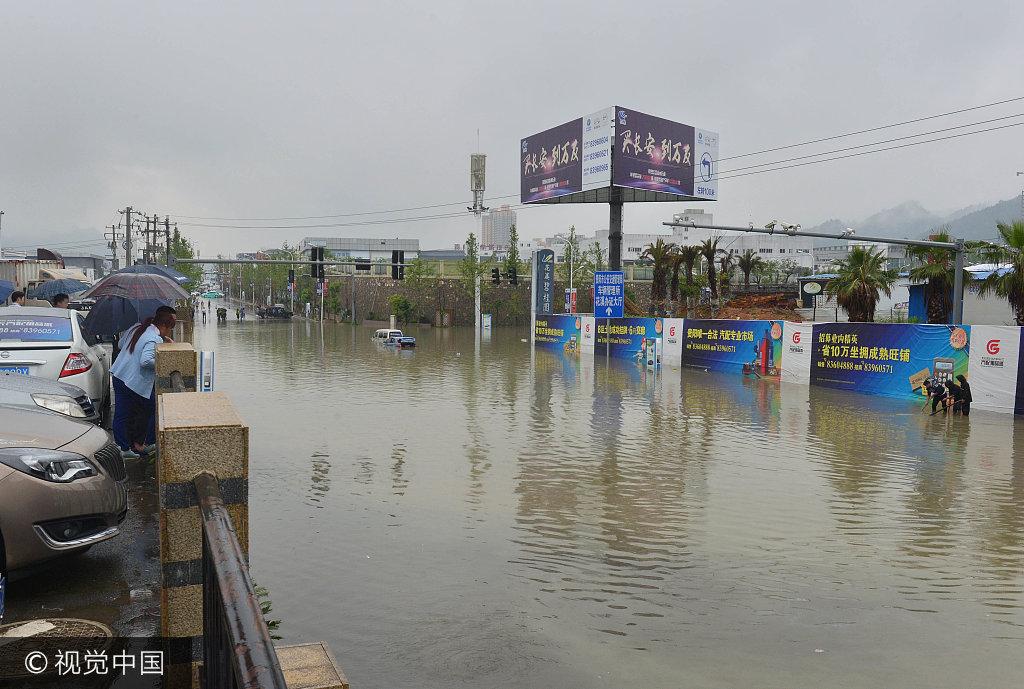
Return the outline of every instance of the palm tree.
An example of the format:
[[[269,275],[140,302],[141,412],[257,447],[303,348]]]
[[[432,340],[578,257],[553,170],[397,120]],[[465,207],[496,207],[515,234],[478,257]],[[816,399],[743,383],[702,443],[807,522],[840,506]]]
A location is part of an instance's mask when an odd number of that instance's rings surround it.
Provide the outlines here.
[[[653,264],[653,271],[651,293],[652,303],[657,311],[663,312],[665,304],[668,272],[675,249],[675,244],[667,243],[660,238],[655,242],[648,245],[640,255],[640,260],[650,260]]]
[[[927,318],[927,323],[938,324],[948,323],[952,310],[953,292],[955,281],[955,256],[952,250],[939,248],[911,246],[907,249],[907,255],[919,264],[909,271],[909,277],[913,280],[926,283],[925,290]],[[930,238],[935,241],[952,242],[947,228],[942,228]],[[964,271],[964,285],[971,279],[970,274]]]
[[[735,267],[735,251],[731,249],[722,253],[719,257],[720,278],[723,295],[729,291],[729,286]]]
[[[675,246],[669,261],[669,268],[671,275],[669,290],[670,294],[670,300],[674,307],[669,309],[672,314],[675,312],[674,303],[678,301],[679,296],[680,276],[680,272],[683,266],[683,259],[679,252],[679,247]]]
[[[744,287],[748,289],[750,284],[750,275],[763,261],[761,257],[755,253],[753,249],[746,249],[739,257],[737,261],[738,268],[742,271],[744,278]]]
[[[898,277],[897,272],[885,269],[885,258],[883,252],[870,247],[854,246],[846,258],[835,262],[837,276],[829,281],[826,287],[826,293],[835,296],[838,304],[845,309],[851,322],[873,322],[876,305],[881,291],[890,297],[892,288]]]
[[[713,236],[703,242],[699,247],[701,255],[707,263],[707,277],[712,299],[717,299],[718,295],[718,287],[715,262],[718,256],[718,254],[724,251],[718,247],[721,237],[717,236]]]
[[[1003,241],[1002,245],[986,244],[981,247],[981,252],[987,261],[999,264],[1007,264],[1002,268],[994,271],[980,283],[980,294],[985,295],[993,292],[998,296],[1007,300],[1014,311],[1017,325],[1024,326],[1024,221],[1015,221],[1011,223],[997,223],[997,229]]]

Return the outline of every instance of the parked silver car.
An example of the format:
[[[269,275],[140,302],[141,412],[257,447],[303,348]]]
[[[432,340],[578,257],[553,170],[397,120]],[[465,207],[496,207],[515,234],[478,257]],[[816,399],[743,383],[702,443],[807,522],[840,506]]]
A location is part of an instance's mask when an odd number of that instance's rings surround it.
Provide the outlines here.
[[[89,396],[82,389],[70,384],[38,377],[15,373],[0,374],[0,404],[33,409],[44,409],[77,420],[98,424],[102,421],[101,415]]]
[[[111,397],[109,376],[110,353],[83,328],[84,318],[79,312],[66,309],[39,307],[1,307],[0,312],[0,373],[16,373],[70,383],[84,390],[101,414],[106,417]]]
[[[127,513],[126,469],[120,451],[106,431],[97,426],[67,419],[49,412],[0,405],[0,616],[3,608],[4,584],[8,572],[67,554],[82,552],[94,544],[115,537]]]

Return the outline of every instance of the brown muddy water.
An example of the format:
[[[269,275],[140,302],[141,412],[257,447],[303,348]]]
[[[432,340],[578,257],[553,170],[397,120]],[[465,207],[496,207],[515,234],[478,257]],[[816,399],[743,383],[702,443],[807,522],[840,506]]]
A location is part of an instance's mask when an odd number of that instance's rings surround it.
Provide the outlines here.
[[[217,387],[230,395],[251,428],[251,558],[255,579],[269,589],[285,642],[326,640],[356,689],[408,687],[1014,687],[1024,675],[1024,422],[976,410],[969,419],[930,417],[909,403],[688,370],[651,373],[626,363],[571,359],[541,350],[532,357],[523,330],[497,329],[475,349],[472,330],[412,330],[420,345],[413,353],[380,349],[365,326],[233,322],[197,328],[197,344],[217,351]]]

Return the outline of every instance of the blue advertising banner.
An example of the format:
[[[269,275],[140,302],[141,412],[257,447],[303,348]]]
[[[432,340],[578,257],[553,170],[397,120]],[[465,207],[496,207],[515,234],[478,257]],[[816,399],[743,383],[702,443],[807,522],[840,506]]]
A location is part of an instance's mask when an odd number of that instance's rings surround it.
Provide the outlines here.
[[[693,319],[687,318],[684,322],[684,334],[682,346],[682,364],[707,370],[740,373],[757,377],[779,378],[781,372],[783,321],[752,320]]]
[[[580,139],[583,127],[583,118],[579,118],[521,140],[520,162],[521,184],[521,202],[527,203],[581,191],[583,172],[580,155]]]
[[[663,330],[663,320],[659,318],[624,318],[607,321],[597,317],[597,340],[595,346],[595,356],[604,356],[607,350],[609,356],[613,357],[631,359],[641,362],[645,361],[647,352],[654,342],[661,339]]]
[[[552,314],[554,310],[554,277],[555,259],[554,250],[544,249],[536,251],[536,290],[535,301],[537,314]]]
[[[579,350],[581,317],[574,315],[551,315],[543,317],[538,316],[535,325],[535,346],[560,350],[566,353],[577,354]]]
[[[595,317],[604,318],[622,318],[624,307],[624,273],[620,271],[597,271],[594,275],[594,309]]]
[[[615,143],[612,150],[612,185],[681,195],[692,196],[694,189],[694,167],[695,127],[616,106]]]
[[[907,324],[844,323],[814,324],[810,380],[811,384],[871,394],[914,399],[925,399],[923,384],[928,379],[944,383],[968,372],[970,326]]]

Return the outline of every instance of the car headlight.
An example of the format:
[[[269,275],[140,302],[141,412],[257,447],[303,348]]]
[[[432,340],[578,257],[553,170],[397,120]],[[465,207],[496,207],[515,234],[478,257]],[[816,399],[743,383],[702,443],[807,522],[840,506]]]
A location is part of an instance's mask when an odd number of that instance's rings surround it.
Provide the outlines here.
[[[76,453],[40,448],[0,448],[0,462],[15,469],[44,480],[60,483],[67,483],[80,479],[98,475],[95,466],[86,458]]]
[[[76,418],[85,418],[86,414],[80,405],[72,398],[68,396],[49,394],[33,394],[32,397],[37,406],[68,416]]]

